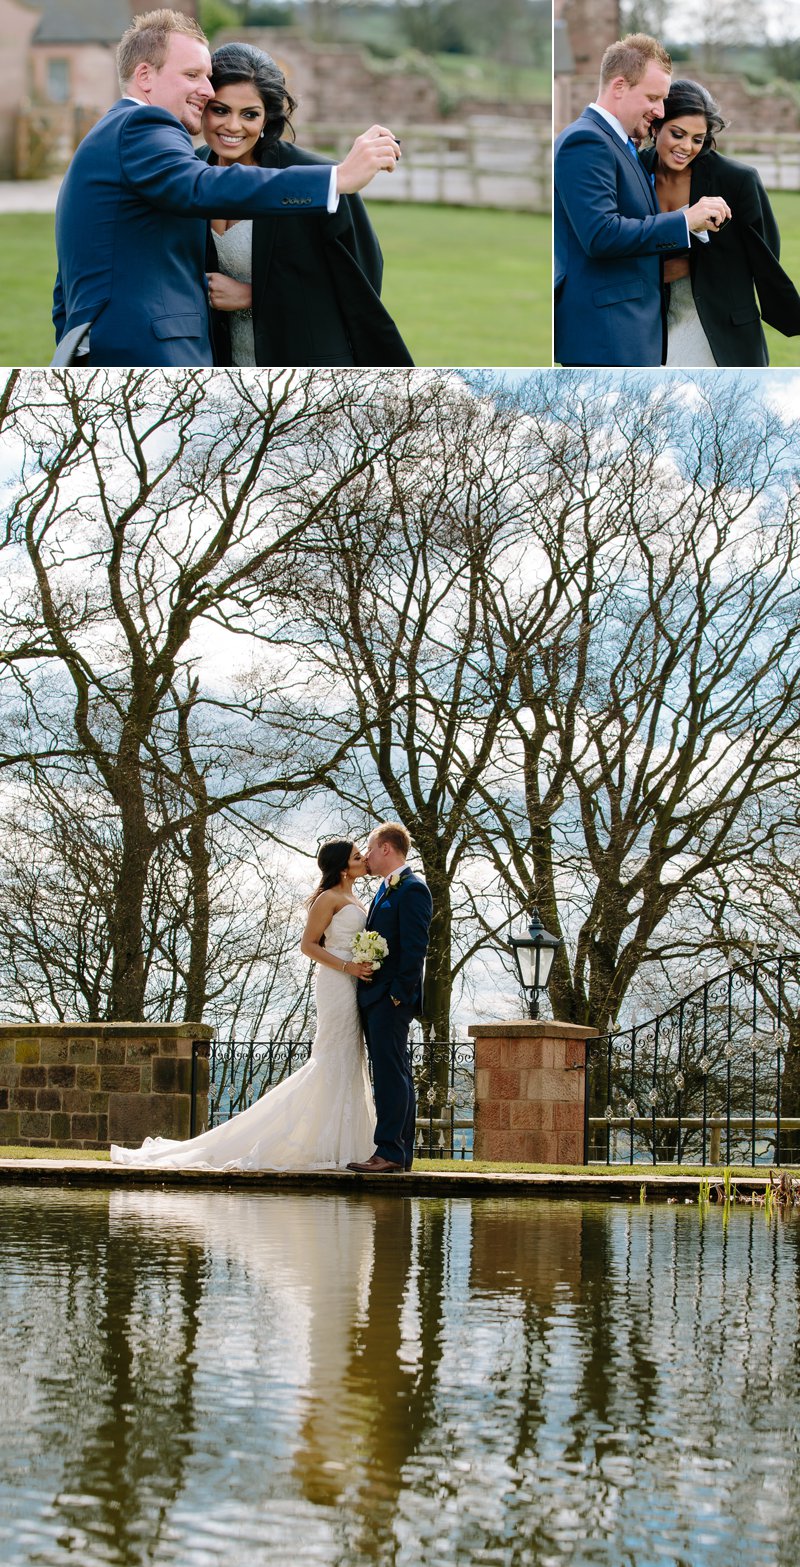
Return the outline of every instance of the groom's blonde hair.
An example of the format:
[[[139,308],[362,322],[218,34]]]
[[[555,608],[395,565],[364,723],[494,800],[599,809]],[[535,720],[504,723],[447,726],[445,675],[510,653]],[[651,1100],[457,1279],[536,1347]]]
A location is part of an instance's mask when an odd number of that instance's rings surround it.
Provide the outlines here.
[[[194,18],[170,9],[162,8],[138,15],[124,34],[117,49],[117,68],[120,82],[123,87],[132,79],[137,65],[145,61],[159,71],[165,63],[171,35],[183,34],[193,38],[208,47],[208,41],[198,22]]]
[[[651,62],[655,62],[669,75],[672,71],[672,60],[662,44],[652,36],[643,34],[632,34],[609,45],[602,58],[600,73],[600,91],[620,75],[631,87],[639,83]]]
[[[374,831],[374,838],[377,843],[388,842],[396,852],[407,856],[410,849],[411,841],[409,833],[399,822],[386,822],[379,825]]]

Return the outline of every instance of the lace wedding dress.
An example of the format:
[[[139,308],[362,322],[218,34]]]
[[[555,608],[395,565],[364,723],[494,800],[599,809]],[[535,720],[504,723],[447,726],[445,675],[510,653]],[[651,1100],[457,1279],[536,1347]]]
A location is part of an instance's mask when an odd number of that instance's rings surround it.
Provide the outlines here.
[[[316,966],[317,1027],[309,1062],[243,1112],[195,1138],[184,1141],[149,1137],[138,1150],[111,1145],[111,1162],[135,1166],[207,1170],[295,1170],[345,1167],[349,1161],[368,1159],[374,1150],[375,1112],[356,997],[356,978],[321,964]],[[326,951],[344,960],[352,959],[351,942],[365,924],[365,912],[354,904],[347,904],[334,915],[325,932]]]
[[[217,254],[220,271],[237,280],[248,284],[252,282],[252,220],[240,220],[222,233],[211,230]],[[228,312],[232,361],[235,366],[256,366],[253,318],[251,309]]]

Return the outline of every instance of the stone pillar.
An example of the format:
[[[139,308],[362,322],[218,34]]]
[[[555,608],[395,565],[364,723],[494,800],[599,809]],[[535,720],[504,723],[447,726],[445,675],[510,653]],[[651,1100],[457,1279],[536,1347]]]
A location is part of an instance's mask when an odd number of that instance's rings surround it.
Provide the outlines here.
[[[211,1027],[190,1022],[167,1024],[94,1023],[0,1024],[0,1145],[104,1149],[111,1141],[137,1146],[150,1134],[183,1139],[190,1135],[193,1045],[198,1043],[196,1077],[196,1127],[199,1132],[207,1126]]]
[[[586,1041],[597,1036],[594,1028],[540,1019],[472,1025],[468,1032],[475,1040],[474,1159],[498,1162],[562,1163],[583,1164],[584,1154],[585,1084]]]

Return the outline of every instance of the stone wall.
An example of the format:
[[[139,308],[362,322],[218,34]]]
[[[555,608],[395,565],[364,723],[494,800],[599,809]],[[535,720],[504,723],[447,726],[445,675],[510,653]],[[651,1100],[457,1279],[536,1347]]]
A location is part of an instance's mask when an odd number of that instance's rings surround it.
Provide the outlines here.
[[[150,1134],[183,1139],[190,1135],[193,1041],[201,1044],[197,1064],[196,1131],[204,1130],[208,1116],[210,1026],[191,1023],[161,1024],[0,1024],[0,1144],[21,1146],[103,1149],[111,1142],[138,1145]]]
[[[372,122],[387,124],[428,123],[439,118],[439,97],[435,83],[424,70],[375,64],[356,45],[314,44],[299,29],[235,28],[218,32],[213,38],[213,48],[243,39],[270,54],[285,75],[289,91],[299,104],[293,121],[300,145],[310,145],[306,128],[319,122],[356,123],[365,131]]]
[[[501,1162],[562,1163],[584,1163],[586,1040],[597,1036],[595,1029],[547,1020],[533,1020],[473,1025],[468,1031],[475,1040],[474,1158]]]

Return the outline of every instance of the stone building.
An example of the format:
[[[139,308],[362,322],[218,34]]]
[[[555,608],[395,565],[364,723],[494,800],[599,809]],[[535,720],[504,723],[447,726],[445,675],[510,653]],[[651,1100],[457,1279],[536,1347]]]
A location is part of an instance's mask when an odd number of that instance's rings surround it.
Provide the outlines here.
[[[554,0],[554,124],[556,133],[573,120],[596,95],[600,60],[607,46],[621,35],[620,0]]]
[[[674,67],[674,74],[702,81],[718,102],[729,129],[719,137],[720,151],[757,163],[766,181],[776,187],[796,188],[800,175],[795,147],[800,129],[800,112],[796,100],[780,87],[754,88],[737,75],[709,73],[697,60],[689,59]],[[554,126],[556,134],[568,124],[596,97],[600,62],[606,46],[623,34],[619,0],[554,0]]]
[[[0,178],[42,174],[65,165],[82,134],[118,97],[115,57],[116,44],[135,14],[148,7],[137,0],[0,0],[0,50],[5,88],[0,107]],[[196,0],[179,0],[185,14],[196,15]]]
[[[214,36],[213,47],[245,38],[271,56],[284,73],[289,90],[299,105],[294,121],[301,138],[303,126],[356,126],[363,129],[374,120],[390,124],[429,124],[441,121],[441,113],[436,86],[430,75],[421,69],[376,66],[357,46],[311,42],[302,31],[291,28],[247,28],[245,35],[241,29],[223,30]]]

